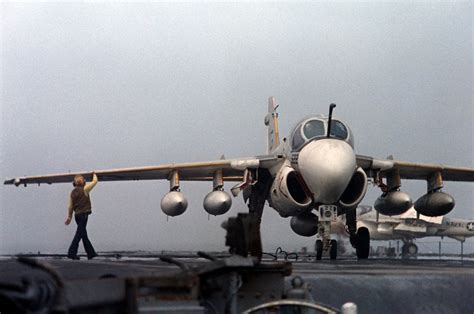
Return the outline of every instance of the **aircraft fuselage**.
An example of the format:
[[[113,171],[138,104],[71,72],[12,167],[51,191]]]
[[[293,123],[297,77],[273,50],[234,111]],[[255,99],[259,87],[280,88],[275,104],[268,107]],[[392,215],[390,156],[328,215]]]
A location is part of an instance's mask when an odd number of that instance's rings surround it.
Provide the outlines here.
[[[412,219],[399,219],[398,221],[390,222],[379,221],[378,223],[374,220],[368,220],[360,217],[357,223],[358,227],[368,227],[372,240],[383,240],[408,239],[438,236],[454,238],[460,240],[474,236],[474,221],[470,220],[443,217],[441,224],[426,222],[422,220]]]
[[[292,216],[297,215],[306,210],[310,211],[320,205],[339,205],[341,198],[348,187],[357,170],[356,158],[353,145],[353,136],[348,126],[339,120],[332,120],[331,132],[329,137],[327,136],[328,124],[328,118],[319,115],[306,118],[299,122],[293,129],[288,138],[283,140],[273,153],[277,155],[283,155],[289,163],[283,163],[279,168],[273,169],[273,176],[278,177],[278,173],[285,167],[290,167],[297,172],[297,181],[300,185],[300,189],[312,200],[311,206],[306,206],[302,209],[295,206],[294,210],[290,212],[278,209],[278,203],[273,202],[274,208],[284,216]],[[361,183],[365,188],[360,187],[361,192],[365,193],[366,181]],[[287,178],[279,178],[284,181]],[[358,204],[350,204],[354,207]]]

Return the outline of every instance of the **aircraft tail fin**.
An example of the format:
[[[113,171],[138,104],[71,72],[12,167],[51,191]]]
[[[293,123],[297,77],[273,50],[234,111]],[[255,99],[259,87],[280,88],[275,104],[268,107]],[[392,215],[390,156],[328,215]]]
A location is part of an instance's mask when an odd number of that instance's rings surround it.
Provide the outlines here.
[[[271,153],[279,146],[280,142],[279,136],[278,121],[278,114],[276,110],[278,106],[274,97],[269,97],[268,104],[268,112],[265,118],[265,124],[268,128],[267,149],[267,153]]]

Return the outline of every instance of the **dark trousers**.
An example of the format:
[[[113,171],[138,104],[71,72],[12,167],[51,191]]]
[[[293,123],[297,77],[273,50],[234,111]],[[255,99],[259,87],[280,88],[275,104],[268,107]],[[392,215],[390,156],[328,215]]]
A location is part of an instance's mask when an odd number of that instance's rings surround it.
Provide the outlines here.
[[[73,257],[77,255],[78,248],[80,240],[82,239],[83,245],[88,257],[90,258],[97,255],[88,237],[86,228],[88,219],[88,214],[84,213],[82,214],[75,214],[75,220],[77,225],[77,229],[74,237],[68,251],[68,257]]]

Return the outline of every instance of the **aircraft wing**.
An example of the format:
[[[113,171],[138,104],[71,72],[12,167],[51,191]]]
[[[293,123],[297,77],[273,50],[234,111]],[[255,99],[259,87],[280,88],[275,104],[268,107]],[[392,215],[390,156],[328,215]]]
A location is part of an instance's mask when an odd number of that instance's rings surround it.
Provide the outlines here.
[[[223,179],[226,181],[242,181],[245,169],[268,168],[274,165],[280,161],[280,157],[270,156],[259,156],[254,157],[237,159],[224,159],[212,161],[181,163],[176,163],[154,166],[126,168],[65,173],[35,176],[28,176],[11,179],[7,179],[3,184],[10,185],[16,185],[39,184],[44,183],[48,184],[57,183],[70,183],[76,175],[83,175],[86,180],[91,180],[93,171],[97,174],[99,181],[119,181],[142,180],[154,180],[169,179],[172,173],[176,170],[179,174],[179,179],[189,181],[212,181],[217,170],[222,170]]]
[[[431,217],[423,215],[418,214],[414,208],[415,207],[411,207],[409,210],[402,214],[395,217],[399,217],[399,219],[406,220],[414,220],[423,221],[428,223],[440,225],[442,224],[443,216],[437,216]]]
[[[474,182],[474,169],[472,168],[447,166],[437,164],[417,163],[387,159],[377,159],[367,156],[357,155],[357,164],[368,173],[378,172],[383,177],[384,177],[393,170],[398,170],[401,179],[410,179],[427,180],[434,174],[438,172],[441,174],[443,180],[448,181],[465,181]]]

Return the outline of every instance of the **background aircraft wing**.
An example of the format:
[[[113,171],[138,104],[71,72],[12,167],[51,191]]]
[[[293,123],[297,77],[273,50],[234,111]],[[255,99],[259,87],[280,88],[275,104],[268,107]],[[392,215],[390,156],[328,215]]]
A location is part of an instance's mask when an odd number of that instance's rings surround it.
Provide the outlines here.
[[[416,208],[412,207],[409,210],[396,217],[398,217],[403,220],[415,220],[419,222],[422,221],[429,223],[441,225],[442,224],[443,216],[437,216],[431,217],[419,214],[415,209]]]
[[[405,179],[413,179],[426,180],[436,172],[440,172],[444,181],[465,181],[474,182],[474,168],[448,166],[436,164],[420,163],[415,163],[395,160],[387,159],[377,159],[366,156],[357,155],[357,164],[369,174],[371,172],[378,172],[383,177],[384,177],[393,170],[399,170],[400,178]]]
[[[212,161],[181,163],[176,163],[154,166],[112,169],[106,170],[94,170],[100,181],[116,181],[139,180],[152,180],[169,179],[173,171],[178,171],[180,180],[193,181],[212,181],[216,171],[222,170],[224,181],[242,181],[245,169],[263,168],[267,168],[272,166],[280,160],[278,157],[270,156],[259,156],[257,157],[234,159],[224,159]],[[87,180],[91,180],[93,171],[75,172],[35,176],[28,176],[11,179],[7,179],[3,184],[10,185],[12,184],[17,185],[38,184],[45,183],[49,184],[56,183],[69,183],[73,181],[74,176],[79,174],[84,176]]]

